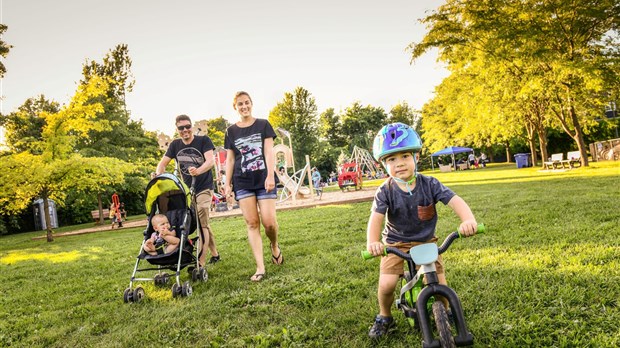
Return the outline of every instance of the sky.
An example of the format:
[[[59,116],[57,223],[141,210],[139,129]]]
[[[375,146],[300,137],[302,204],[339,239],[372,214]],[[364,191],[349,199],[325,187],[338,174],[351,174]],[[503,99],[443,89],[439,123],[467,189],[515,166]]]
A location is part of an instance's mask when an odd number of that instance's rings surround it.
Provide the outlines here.
[[[102,62],[104,56],[118,44],[128,44],[136,86],[126,100],[132,119],[142,120],[145,129],[172,135],[174,131],[174,116],[187,113],[194,121],[222,116],[233,123],[238,117],[231,105],[235,91],[245,90],[253,97],[253,116],[266,118],[273,107],[298,86],[305,88],[315,99],[319,114],[329,108],[342,111],[356,102],[383,108],[387,112],[402,100],[418,110],[432,97],[434,88],[448,73],[436,60],[437,52],[429,52],[412,64],[406,46],[423,38],[426,28],[417,21],[445,2],[437,0],[414,1],[410,0],[363,1],[357,0],[247,0],[225,1],[189,0],[170,1],[152,0],[0,0],[0,21],[9,27],[1,39],[14,47],[3,61],[8,70],[1,82],[1,111],[6,114],[14,111],[29,98],[43,94],[47,98],[66,105],[75,92],[84,63],[91,60]]]

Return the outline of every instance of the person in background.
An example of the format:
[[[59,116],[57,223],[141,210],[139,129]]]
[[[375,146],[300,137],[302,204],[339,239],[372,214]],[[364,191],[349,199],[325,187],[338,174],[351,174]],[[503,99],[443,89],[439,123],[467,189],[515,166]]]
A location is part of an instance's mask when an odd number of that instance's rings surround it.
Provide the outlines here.
[[[316,194],[317,197],[321,197],[322,193],[321,182],[321,177],[320,173],[315,166],[312,169],[311,177]]]

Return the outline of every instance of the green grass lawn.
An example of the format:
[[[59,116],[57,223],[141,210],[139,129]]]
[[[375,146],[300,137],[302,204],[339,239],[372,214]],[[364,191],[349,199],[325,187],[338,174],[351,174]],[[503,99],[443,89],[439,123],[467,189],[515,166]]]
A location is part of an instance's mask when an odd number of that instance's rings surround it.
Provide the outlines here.
[[[125,304],[122,299],[141,243],[142,229],[116,230],[56,239],[53,243],[30,239],[42,233],[36,232],[0,237],[0,347],[137,347],[141,346],[286,347],[421,347],[421,336],[409,328],[401,313],[394,311],[398,329],[393,336],[371,343],[366,334],[377,309],[376,290],[379,260],[362,261],[359,254],[365,247],[365,229],[370,207],[370,202],[278,212],[284,266],[267,265],[267,276],[260,284],[248,281],[255,270],[241,216],[213,220],[212,224],[223,260],[209,269],[209,281],[195,284],[193,297],[172,299],[170,289],[144,284],[147,296],[141,303]],[[457,241],[444,256],[449,283],[461,297],[469,328],[475,336],[475,347],[616,347],[620,345],[620,228],[620,163],[593,163],[591,167],[562,172],[539,172],[537,168],[516,169],[513,165],[497,165],[478,170],[453,173],[429,172],[462,196],[470,205],[479,220],[487,225],[488,233]],[[438,235],[442,238],[458,226],[458,219],[446,206],[439,205]],[[265,260],[272,258],[265,244]],[[184,270],[183,280],[190,279]],[[371,187],[379,182],[366,182]]]

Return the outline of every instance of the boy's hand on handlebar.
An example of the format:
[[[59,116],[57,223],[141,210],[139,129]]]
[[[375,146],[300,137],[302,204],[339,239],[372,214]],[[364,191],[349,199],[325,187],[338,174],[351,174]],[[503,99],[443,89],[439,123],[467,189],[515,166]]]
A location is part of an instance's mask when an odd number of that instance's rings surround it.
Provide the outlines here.
[[[369,252],[374,256],[378,256],[383,255],[384,251],[384,245],[380,242],[370,242],[372,243],[368,243],[367,248],[368,252]]]
[[[460,234],[464,237],[468,237],[472,236],[476,233],[478,224],[477,224],[476,220],[466,220],[461,223],[458,230]]]

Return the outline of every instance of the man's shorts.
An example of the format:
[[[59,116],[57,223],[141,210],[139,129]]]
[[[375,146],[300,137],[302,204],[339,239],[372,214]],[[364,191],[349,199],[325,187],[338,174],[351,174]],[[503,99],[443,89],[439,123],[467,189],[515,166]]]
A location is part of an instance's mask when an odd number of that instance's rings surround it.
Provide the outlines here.
[[[274,189],[270,191],[266,191],[265,189],[242,189],[235,191],[235,197],[237,201],[239,201],[245,198],[252,197],[256,197],[257,200],[270,199],[277,199],[277,189]]]
[[[212,201],[213,191],[209,189],[202,191],[196,195],[196,204],[198,219],[200,220],[200,224],[202,228],[209,228],[209,213]]]
[[[396,255],[392,254],[386,254],[388,255],[381,258],[380,270],[380,274],[387,274],[404,275],[404,260],[400,257]],[[434,237],[426,242],[399,242],[392,244],[386,244],[386,246],[395,247],[399,249],[404,252],[408,253],[410,249],[414,246],[422,244],[431,243],[436,243],[438,239],[437,237]],[[436,268],[436,274],[444,274],[444,266],[443,261],[440,254],[435,264]],[[419,268],[419,265],[416,265],[416,268]]]

